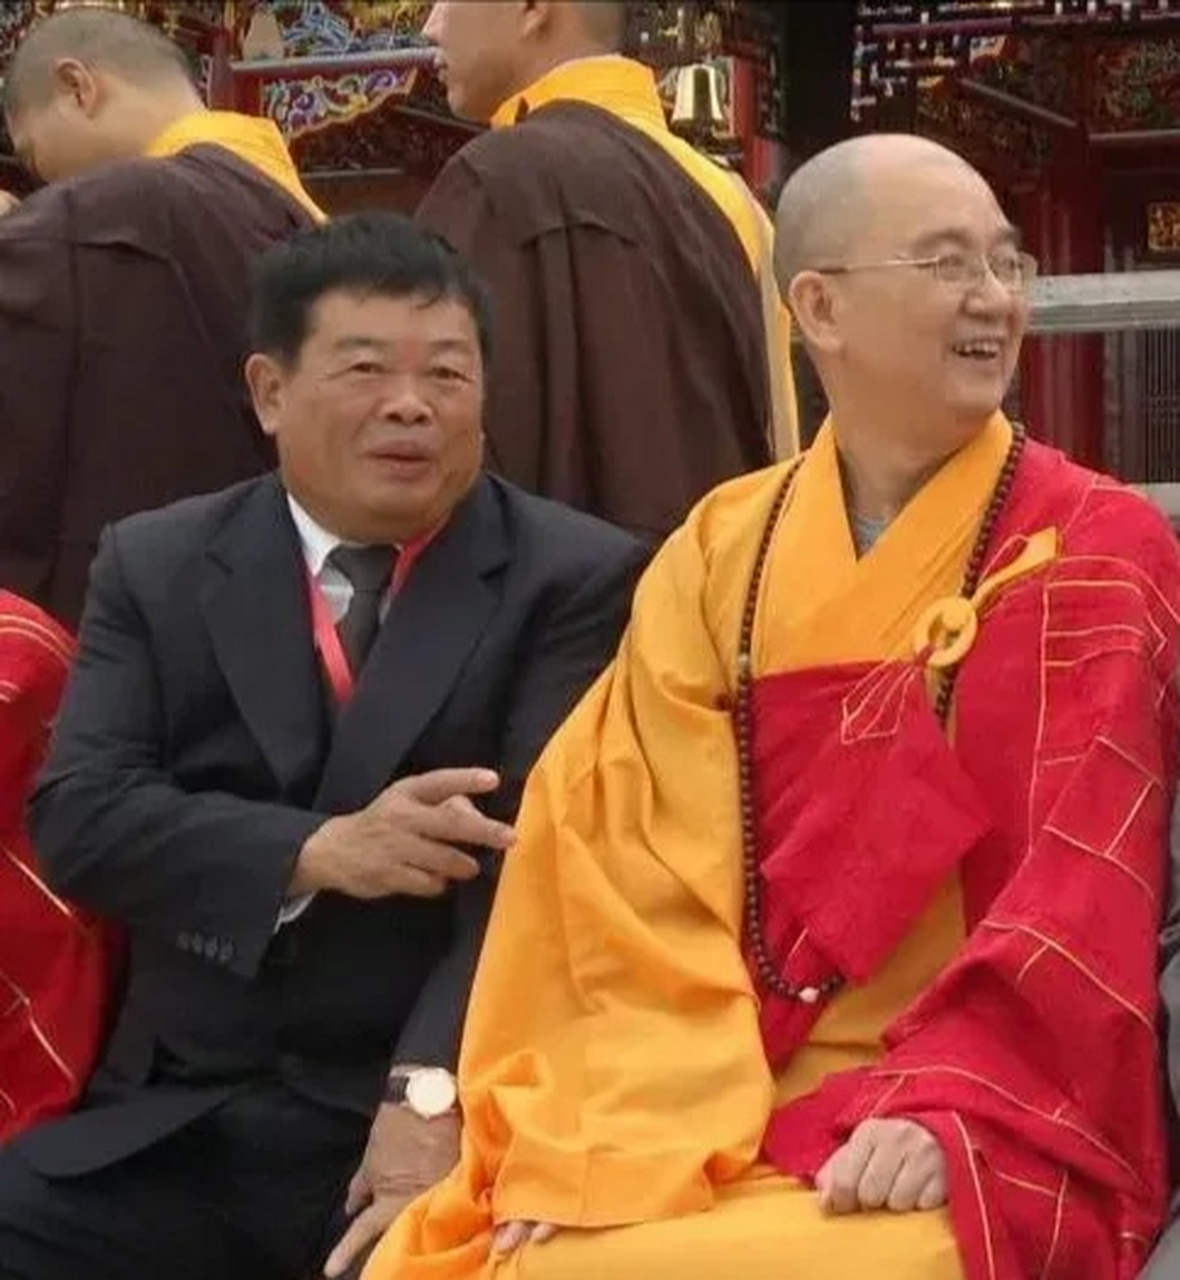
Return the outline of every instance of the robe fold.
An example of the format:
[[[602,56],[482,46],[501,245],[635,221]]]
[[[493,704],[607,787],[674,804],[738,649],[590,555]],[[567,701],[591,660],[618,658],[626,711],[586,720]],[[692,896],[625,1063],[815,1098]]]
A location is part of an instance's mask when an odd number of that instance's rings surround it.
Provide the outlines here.
[[[598,515],[657,543],[669,534],[710,487],[769,462],[770,373],[760,284],[770,266],[760,258],[761,233],[771,236],[765,217],[729,172],[669,131],[651,69],[624,57],[583,58],[557,66],[500,107],[490,130],[471,141],[448,163],[417,210],[418,222],[449,241],[485,279],[494,313],[495,347],[488,375],[485,418],[490,467],[521,487]],[[781,307],[773,360],[791,435],[796,420],[786,310]]]
[[[216,491],[273,467],[273,445],[261,432],[241,372],[246,355],[250,272],[257,255],[319,219],[274,123],[227,112],[199,112],[181,118],[152,143],[149,156],[113,162],[39,189],[0,220],[0,586],[38,605],[71,629],[80,619],[90,565],[103,526],[125,516],[198,493]]]
[[[0,591],[0,1143],[40,1120],[65,1112],[80,1094],[100,1049],[117,951],[116,935],[93,917],[56,897],[41,881],[24,824],[24,803],[43,757],[51,721],[61,695],[74,646],[70,637],[41,611],[10,593]]]
[[[641,584],[621,653],[552,742],[530,780],[470,1006],[460,1072],[465,1124],[459,1168],[403,1215],[370,1261],[364,1280],[572,1280],[726,1276],[728,1280],[835,1280],[869,1273],[924,1280],[1132,1280],[1164,1215],[1165,1178],[1155,996],[1155,934],[1162,907],[1175,758],[1180,556],[1168,525],[1145,499],[1028,441],[992,535],[965,642],[960,584],[1012,436],[999,416],[924,485],[867,555],[857,559],[844,506],[832,427],[825,428],[800,467],[770,544],[753,635],[753,775],[765,934],[776,966],[797,987],[839,976],[846,985],[821,1003],[784,1002],[758,989],[744,936],[738,773],[732,715],[741,619],[759,542],[786,468],[742,478],[711,494],[663,549]],[[809,1180],[863,1118],[909,1117],[935,1133],[948,1161],[949,1207],[932,1213],[821,1216]],[[499,1261],[489,1253],[492,1224],[520,1218],[574,1228]],[[932,710],[942,658],[961,648],[950,726],[944,732]]]

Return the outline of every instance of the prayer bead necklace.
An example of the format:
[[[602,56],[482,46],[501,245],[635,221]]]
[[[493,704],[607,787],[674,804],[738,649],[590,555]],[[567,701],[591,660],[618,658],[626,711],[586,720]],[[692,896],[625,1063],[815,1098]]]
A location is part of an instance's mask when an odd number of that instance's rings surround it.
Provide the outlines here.
[[[743,612],[738,655],[734,723],[738,762],[741,835],[743,860],[745,933],[760,985],[778,998],[811,1005],[834,994],[845,981],[838,973],[816,984],[797,986],[784,978],[774,963],[763,928],[763,888],[758,847],[754,789],[753,743],[753,671],[752,648],[758,601],[765,567],[782,512],[804,458],[799,458],[789,470],[771,508],[756,555]],[[1026,438],[1024,428],[1014,423],[1011,443],[982,519],[966,568],[959,597],[970,600],[978,588],[995,525],[1008,500]],[[933,711],[944,732],[947,725],[958,669],[957,664],[942,671]]]

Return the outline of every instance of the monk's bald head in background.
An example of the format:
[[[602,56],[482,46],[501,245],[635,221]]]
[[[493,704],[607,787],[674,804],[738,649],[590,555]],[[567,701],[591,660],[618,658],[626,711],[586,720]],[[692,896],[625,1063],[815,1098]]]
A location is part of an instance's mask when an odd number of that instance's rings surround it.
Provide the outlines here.
[[[203,107],[186,54],[153,26],[113,10],[84,7],[57,13],[35,24],[13,55],[4,75],[2,103],[6,124],[19,158],[31,172],[48,182],[67,178],[108,162],[144,154],[154,139],[175,121]]]
[[[1017,234],[984,178],[957,154],[928,140],[908,135],[869,135],[837,144],[802,165],[784,186],[776,213],[776,276],[820,376],[841,438],[870,438],[882,447],[944,457],[972,438],[999,408],[1015,371],[1028,316],[1027,292],[1036,264],[1019,250]]]

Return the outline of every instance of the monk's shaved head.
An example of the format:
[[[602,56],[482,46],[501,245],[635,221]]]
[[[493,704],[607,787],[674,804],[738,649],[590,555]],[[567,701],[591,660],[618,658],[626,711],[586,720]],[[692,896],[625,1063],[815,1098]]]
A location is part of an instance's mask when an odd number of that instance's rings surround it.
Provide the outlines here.
[[[577,0],[577,7],[581,12],[583,24],[587,34],[604,48],[617,52],[623,44],[627,23],[627,5],[619,0]]]
[[[780,196],[775,219],[775,274],[784,298],[791,282],[801,271],[847,265],[858,231],[875,218],[875,179],[885,173],[898,173],[929,164],[953,166],[974,174],[974,170],[958,155],[936,143],[913,135],[879,134],[849,139],[824,150],[803,164],[787,181]]]
[[[16,50],[5,71],[2,95],[3,111],[10,117],[31,106],[39,106],[52,95],[54,67],[64,59],[73,59],[93,69],[107,72],[144,88],[180,83],[193,84],[192,70],[183,51],[154,27],[114,10],[84,7],[58,13],[36,24]]]
[[[1032,277],[1018,250],[1019,236],[984,177],[953,151],[912,135],[871,135],[838,144],[808,161],[789,179],[779,199],[776,221],[776,277],[822,384],[844,455],[878,460],[884,475],[899,457],[926,457],[939,464],[979,432],[1001,406],[1016,366],[1029,312],[1024,282]],[[850,510],[865,495],[851,491]]]

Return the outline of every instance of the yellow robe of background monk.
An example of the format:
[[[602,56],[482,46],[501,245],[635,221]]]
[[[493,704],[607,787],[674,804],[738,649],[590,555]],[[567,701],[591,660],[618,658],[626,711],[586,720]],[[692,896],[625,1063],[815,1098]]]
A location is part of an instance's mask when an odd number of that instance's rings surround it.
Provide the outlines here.
[[[460,1070],[465,1125],[460,1166],[405,1213],[372,1257],[363,1280],[643,1280],[663,1274],[705,1280],[835,1280],[873,1274],[897,1280],[953,1280],[965,1271],[949,1212],[824,1217],[814,1191],[759,1162],[775,1109],[865,1071],[873,1114],[886,1115],[915,1072],[873,1081],[893,1049],[886,1031],[903,1012],[934,998],[966,936],[959,870],[945,876],[877,972],[834,998],[776,1074],[770,1065],[744,948],[739,793],[732,714],[738,636],[760,539],[787,468],[735,480],[706,499],[661,553],[641,585],[621,655],[554,739],[531,779],[474,990]],[[753,649],[756,676],[889,664],[926,682],[915,658],[914,629],[931,603],[958,595],[983,515],[1010,450],[1012,429],[998,417],[919,492],[868,554],[858,559],[849,531],[833,434],[827,427],[801,467],[772,542],[760,593]],[[1032,602],[1054,607],[1045,581],[1056,568],[1066,594],[1086,572],[1054,557],[1065,524],[1086,533],[1123,518],[1146,569],[1109,557],[1097,572],[1156,577],[1150,625],[1164,637],[1158,672],[1176,660],[1176,552],[1165,523],[1138,498],[1031,444],[1037,484],[1020,495],[1021,529],[998,529],[979,600],[992,582],[1006,581],[998,616],[1022,618]],[[1095,1139],[1110,1139],[1112,1169],[1141,1158],[1146,1182],[1154,1181],[1159,1142],[1147,1089],[1143,1107]],[[1113,1253],[1158,1211],[1150,1195],[1111,1189],[1118,1226],[1093,1252],[1097,1275],[1114,1275]],[[974,1274],[1018,1275],[1023,1238],[1010,1248],[1004,1222],[993,1221],[973,1243]],[[571,1229],[502,1259],[491,1254],[492,1225],[515,1220],[551,1222]],[[1137,802],[1146,835],[1135,850],[1158,851],[1169,800],[1158,785]],[[1120,1005],[1112,1014],[1136,1065],[1154,1062],[1138,1009],[1126,1018]],[[1171,729],[1154,734],[1159,699],[1133,693],[1163,768]],[[1020,970],[1036,968],[1026,999],[1037,1010],[1038,978],[1056,973],[1048,942]],[[1151,909],[1119,897],[1117,909],[1149,939]],[[1062,1102],[1043,1127],[1086,1131]],[[1103,1190],[1119,1176],[1093,1160],[1086,1174]],[[1012,1232],[1031,1237],[1053,1227],[1052,1213]],[[1040,670],[1035,649],[1023,664],[1030,676]],[[1044,856],[1030,831],[1028,862]],[[1098,883],[1098,899],[1127,891]],[[1101,985],[1100,961],[1082,967]]]

